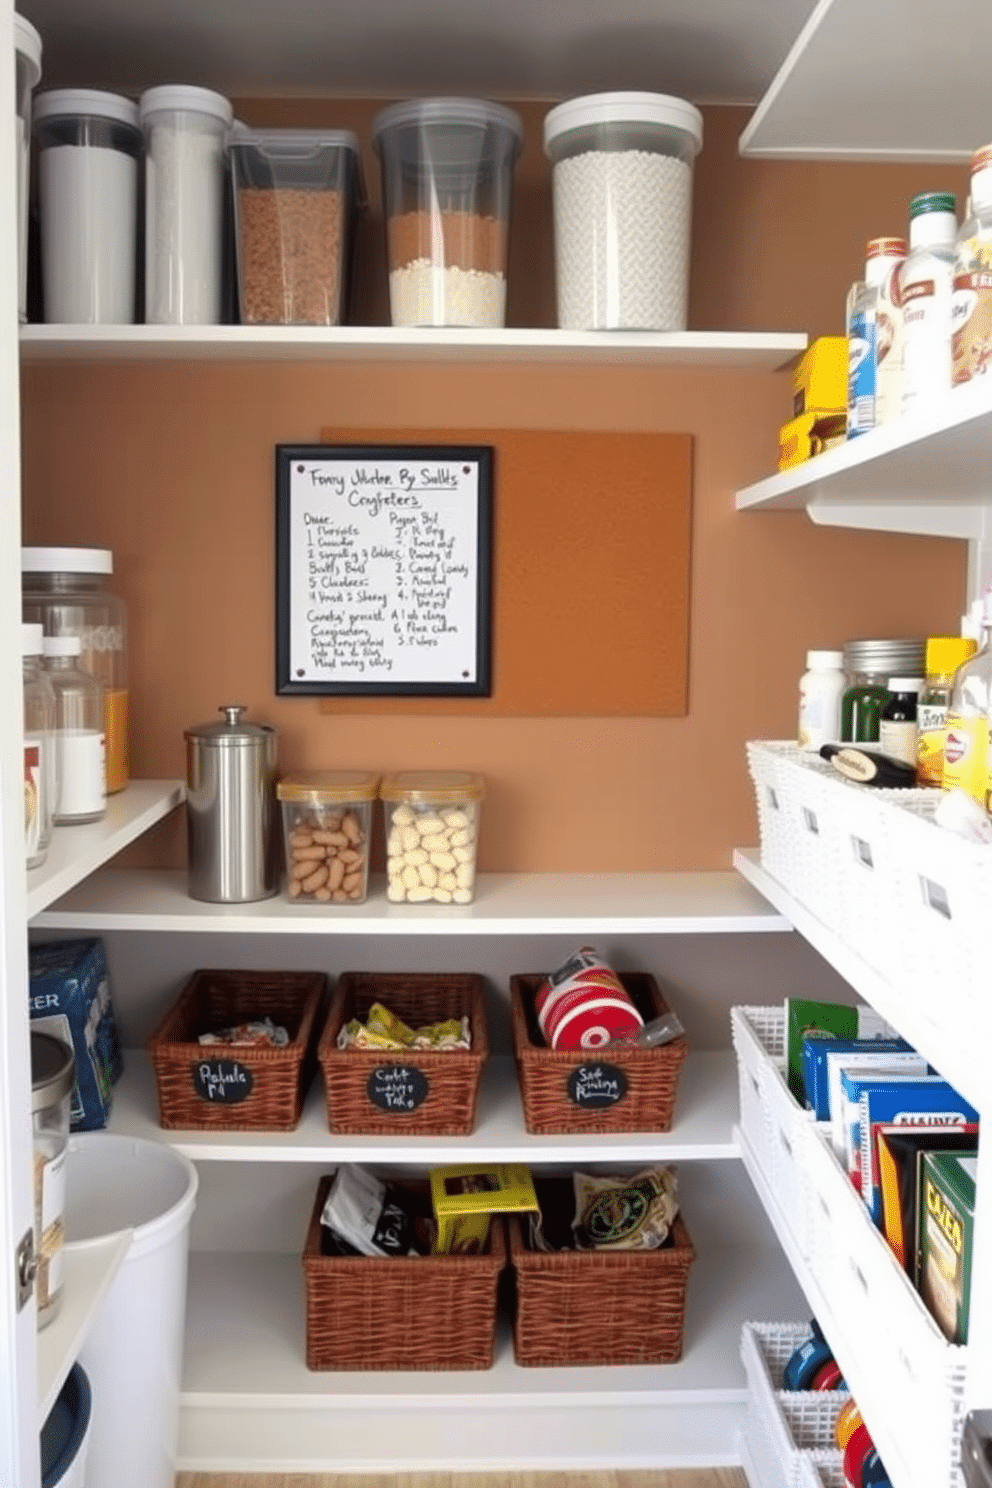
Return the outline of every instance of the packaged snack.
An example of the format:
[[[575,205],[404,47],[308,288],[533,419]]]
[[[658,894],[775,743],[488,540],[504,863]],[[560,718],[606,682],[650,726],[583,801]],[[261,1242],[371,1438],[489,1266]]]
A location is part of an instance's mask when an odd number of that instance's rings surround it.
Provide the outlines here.
[[[381,1003],[376,1002],[371,1005],[364,1025],[359,1019],[352,1019],[339,1030],[336,1045],[343,1050],[350,1047],[387,1050],[424,1049],[438,1050],[471,1048],[471,1031],[468,1017],[454,1018],[412,1029]]]
[[[529,1168],[518,1164],[495,1164],[488,1166],[465,1164],[432,1169],[430,1177],[432,1201],[437,1230],[435,1253],[477,1254],[483,1250],[488,1236],[490,1217],[493,1213],[537,1211],[538,1203]]]
[[[606,1177],[575,1173],[573,1179],[575,1198],[575,1215],[572,1222],[576,1247],[580,1249],[657,1249],[667,1241],[672,1223],[678,1213],[677,1182],[675,1173],[670,1168],[657,1166],[643,1170],[631,1177]]]
[[[643,1019],[616,973],[591,946],[581,946],[567,961],[548,977],[536,994],[535,1003],[540,1030],[549,1046],[557,1050],[598,1049],[615,1040],[628,1041],[638,1035],[643,1027]]]
[[[917,1257],[917,1288],[945,1337],[955,1344],[967,1344],[970,1300],[977,1160],[974,1154],[963,1152],[926,1152],[921,1160]]]
[[[198,1042],[202,1045],[222,1044],[241,1047],[274,1047],[281,1048],[287,1046],[290,1040],[288,1031],[285,1027],[276,1025],[269,1016],[248,1022],[199,1035]]]
[[[785,998],[787,1081],[791,1092],[800,1104],[812,1104],[812,1098],[807,1088],[804,1073],[805,1041],[820,1034],[826,1038],[856,1038],[896,1037],[895,1031],[869,1006],[864,1004],[841,1004],[812,999]]]
[[[330,1253],[393,1257],[426,1254],[430,1247],[429,1236],[423,1223],[425,1215],[412,1194],[379,1179],[358,1165],[349,1164],[338,1167],[321,1215],[321,1224],[329,1233]]]

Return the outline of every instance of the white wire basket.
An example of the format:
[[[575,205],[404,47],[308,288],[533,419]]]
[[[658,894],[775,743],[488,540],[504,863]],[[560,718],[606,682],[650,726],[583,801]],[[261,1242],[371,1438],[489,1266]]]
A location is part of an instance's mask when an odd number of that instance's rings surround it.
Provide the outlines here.
[[[829,1468],[842,1464],[842,1457],[836,1446],[835,1429],[838,1412],[849,1397],[847,1391],[787,1391],[782,1388],[784,1367],[794,1351],[812,1336],[809,1323],[744,1322],[742,1329],[741,1354],[748,1383],[748,1400],[744,1432],[750,1458],[762,1488],[799,1488],[804,1458]]]

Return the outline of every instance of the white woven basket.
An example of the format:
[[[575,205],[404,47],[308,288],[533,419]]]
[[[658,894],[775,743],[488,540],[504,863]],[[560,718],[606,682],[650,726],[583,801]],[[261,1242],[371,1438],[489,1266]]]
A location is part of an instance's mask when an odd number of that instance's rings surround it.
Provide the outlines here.
[[[795,1350],[811,1336],[810,1324],[745,1322],[742,1328],[741,1355],[748,1383],[748,1402],[744,1433],[750,1456],[763,1488],[799,1488],[802,1458],[810,1454],[816,1462],[832,1465],[842,1460],[835,1444],[835,1425],[838,1412],[849,1397],[847,1391],[787,1391],[782,1388],[784,1366]]]

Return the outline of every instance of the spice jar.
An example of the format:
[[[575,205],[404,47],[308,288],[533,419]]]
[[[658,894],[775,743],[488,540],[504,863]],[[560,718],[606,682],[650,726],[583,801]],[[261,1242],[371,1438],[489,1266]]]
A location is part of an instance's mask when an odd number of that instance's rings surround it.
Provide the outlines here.
[[[109,550],[85,548],[37,548],[22,548],[22,588],[23,620],[41,623],[46,636],[76,635],[82,644],[78,664],[101,684],[103,691],[103,728],[106,746],[106,787],[109,795],[126,787],[129,777],[127,650],[127,611],[124,601],[104,588],[104,577],[113,573],[113,555]]]
[[[88,822],[100,819],[106,813],[106,758],[102,686],[77,664],[82,649],[79,636],[43,637],[44,669],[54,692],[56,705],[54,745],[56,784],[53,818],[57,825]]]
[[[894,675],[911,676],[923,673],[925,643],[923,639],[898,638],[894,639],[848,641],[844,648],[844,669],[850,679],[841,702],[841,742],[878,743],[881,714],[889,695],[889,678]]]
[[[40,624],[23,624],[22,628],[24,799],[26,864],[28,868],[38,867],[44,862],[52,836],[55,787],[54,752],[54,736],[56,709],[54,693],[42,667],[42,628]]]
[[[75,1060],[72,1050],[58,1038],[32,1028],[30,1039],[32,1102],[34,1197],[34,1246],[37,1265],[36,1290],[38,1325],[43,1328],[54,1319],[61,1303],[67,1154],[70,1124],[70,1101],[74,1083]]]
[[[220,324],[224,305],[224,233],[227,196],[227,142],[234,112],[228,99],[206,88],[168,85],[147,89],[138,102],[145,135],[145,276],[145,320],[153,324]]]

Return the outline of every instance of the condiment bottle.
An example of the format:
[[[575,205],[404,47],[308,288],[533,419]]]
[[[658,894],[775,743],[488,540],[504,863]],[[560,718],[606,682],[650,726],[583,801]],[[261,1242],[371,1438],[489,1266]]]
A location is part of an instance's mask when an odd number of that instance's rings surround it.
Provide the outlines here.
[[[83,823],[100,819],[106,812],[106,750],[103,723],[103,694],[101,685],[77,665],[82,643],[77,635],[43,638],[44,666],[55,695],[56,709],[54,745],[57,783],[53,816],[56,824]]]
[[[889,369],[883,364],[898,354],[901,363],[901,339],[897,346],[896,305],[892,277],[905,259],[907,248],[904,238],[878,238],[868,242],[865,279],[852,285],[848,294],[845,320],[849,355],[847,437],[851,438],[866,432],[898,412],[899,403],[894,401]]]
[[[843,669],[843,651],[809,650],[806,657],[807,669],[799,682],[799,699],[798,742],[802,749],[817,751],[823,743],[840,740],[841,702],[847,680]]]
[[[989,803],[989,706],[992,695],[992,585],[985,593],[982,624],[983,636],[981,646],[956,672],[953,679],[946,717],[943,783],[945,789],[962,788],[988,810]]]
[[[899,273],[899,297],[902,305],[903,343],[902,413],[907,414],[928,406],[929,401],[946,393],[951,388],[951,312],[957,220],[953,193],[928,193],[916,196],[910,204],[910,252]]]
[[[841,741],[858,743],[877,743],[882,710],[889,696],[888,680],[891,675],[920,675],[923,671],[924,644],[922,639],[849,640],[844,649],[844,667],[850,679],[841,704]]]
[[[948,705],[954,672],[977,650],[977,642],[967,637],[930,637],[926,643],[926,677],[917,702],[917,782],[923,786],[941,786],[943,782],[944,762],[944,738]]]
[[[42,625],[34,623],[22,625],[24,796],[25,841],[27,868],[39,867],[45,860],[53,831],[54,761],[55,695],[41,665],[42,645]]]
[[[972,156],[968,213],[956,236],[952,304],[952,342],[953,384],[961,384],[986,373],[992,340],[992,144],[986,144]]]
[[[923,678],[891,677],[889,681],[889,696],[881,712],[879,730],[879,744],[882,753],[892,758],[899,759],[911,766],[915,766],[917,753],[917,699],[923,685]]]

